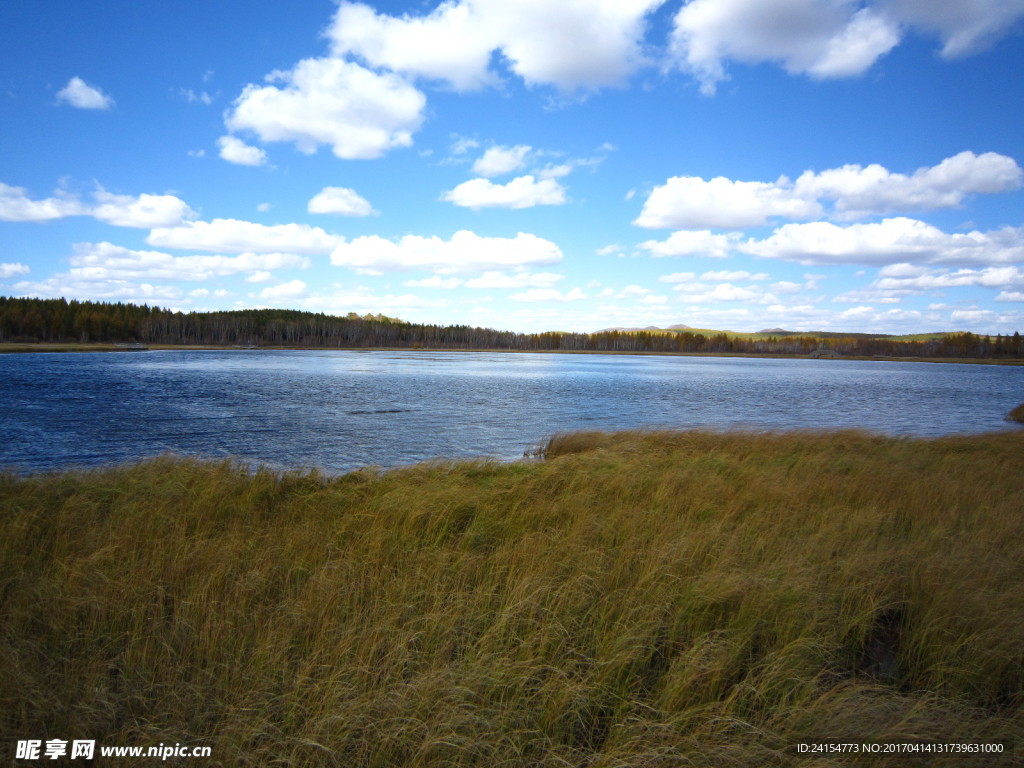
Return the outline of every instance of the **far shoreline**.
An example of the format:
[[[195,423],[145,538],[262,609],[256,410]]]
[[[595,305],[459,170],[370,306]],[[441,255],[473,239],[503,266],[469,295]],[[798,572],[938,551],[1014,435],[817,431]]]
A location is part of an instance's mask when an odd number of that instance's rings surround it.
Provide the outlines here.
[[[561,350],[545,349],[529,350],[482,348],[408,347],[345,347],[265,345],[257,346],[224,345],[152,344],[139,347],[108,343],[40,343],[0,342],[0,354],[168,351],[172,350],[189,351],[308,351],[453,353],[481,353],[593,355],[677,357],[745,358],[752,359],[812,359],[833,361],[910,362],[948,364],[970,364],[1024,366],[1024,358],[957,358],[890,356],[865,356],[848,355],[815,358],[810,355],[798,354],[762,353],[640,351],[606,350]]]

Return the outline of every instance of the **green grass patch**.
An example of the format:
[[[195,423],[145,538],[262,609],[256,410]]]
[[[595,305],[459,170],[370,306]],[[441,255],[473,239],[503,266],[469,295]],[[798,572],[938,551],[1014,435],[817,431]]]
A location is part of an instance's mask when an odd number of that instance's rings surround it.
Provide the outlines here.
[[[216,764],[320,766],[782,766],[807,764],[792,746],[822,739],[971,741],[1011,739],[1024,746],[1024,485],[1024,432],[918,441],[853,432],[764,434],[634,432],[557,435],[531,460],[509,465],[484,462],[430,463],[382,473],[368,470],[339,477],[302,473],[251,472],[232,464],[166,457],[102,471],[31,476],[0,475],[0,741],[85,738],[108,744],[185,744],[211,746]],[[963,758],[939,754],[928,765],[964,765]],[[911,765],[911,757],[871,763]]]

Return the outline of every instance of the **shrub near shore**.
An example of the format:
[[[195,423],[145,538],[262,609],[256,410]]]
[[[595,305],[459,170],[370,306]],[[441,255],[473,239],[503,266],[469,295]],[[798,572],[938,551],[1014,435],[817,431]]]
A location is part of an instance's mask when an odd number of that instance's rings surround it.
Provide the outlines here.
[[[214,764],[347,766],[806,765],[794,745],[820,739],[969,742],[1024,738],[1024,571],[1020,566],[1024,536],[1024,432],[918,441],[852,433],[726,434],[686,433],[571,434],[553,439],[535,461],[438,463],[330,478],[314,473],[250,472],[236,465],[167,457],[109,470],[0,479],[0,743],[30,738],[95,739],[102,744],[190,744],[211,746]],[[965,765],[958,755],[936,755],[927,765]],[[816,765],[849,764],[833,756]]]

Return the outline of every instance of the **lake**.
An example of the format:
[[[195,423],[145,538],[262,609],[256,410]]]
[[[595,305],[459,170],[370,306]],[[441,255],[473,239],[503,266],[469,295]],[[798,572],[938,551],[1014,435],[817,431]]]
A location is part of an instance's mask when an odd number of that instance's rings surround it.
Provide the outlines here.
[[[646,427],[731,429],[860,428],[889,434],[932,436],[1022,428],[1003,420],[1009,410],[1024,401],[1024,369],[1010,366],[835,360],[442,352],[224,350],[0,355],[0,466],[32,471],[130,461],[164,452],[211,457],[234,457],[279,468],[318,467],[334,473],[372,464],[387,467],[434,458],[488,457],[514,460],[557,431]]]

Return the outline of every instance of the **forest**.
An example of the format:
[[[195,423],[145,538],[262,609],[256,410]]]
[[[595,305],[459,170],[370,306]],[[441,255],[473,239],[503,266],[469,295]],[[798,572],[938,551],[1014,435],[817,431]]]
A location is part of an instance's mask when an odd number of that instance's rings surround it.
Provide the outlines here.
[[[520,333],[460,325],[447,326],[412,323],[380,314],[357,315],[354,311],[342,316],[283,309],[257,309],[186,313],[145,305],[54,299],[0,297],[0,343],[121,343],[175,345],[259,346],[346,348],[469,349],[529,351],[807,355],[818,350],[830,350],[844,356],[993,359],[1024,358],[1024,346],[1020,334],[988,336],[965,332],[938,334],[922,338],[849,333],[823,333],[733,334],[718,331],[662,330]]]

